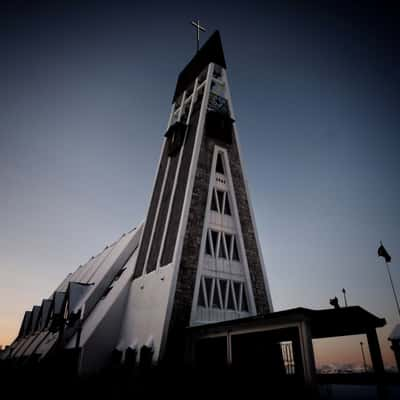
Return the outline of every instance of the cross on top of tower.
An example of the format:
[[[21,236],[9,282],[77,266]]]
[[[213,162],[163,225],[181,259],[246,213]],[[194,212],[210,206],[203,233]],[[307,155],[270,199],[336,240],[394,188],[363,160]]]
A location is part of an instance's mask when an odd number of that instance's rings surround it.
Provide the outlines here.
[[[197,51],[199,51],[199,45],[200,35],[200,31],[206,32],[205,31],[207,30],[201,26],[199,20],[195,21],[192,21],[191,24],[195,27],[197,32],[196,31],[197,37]]]

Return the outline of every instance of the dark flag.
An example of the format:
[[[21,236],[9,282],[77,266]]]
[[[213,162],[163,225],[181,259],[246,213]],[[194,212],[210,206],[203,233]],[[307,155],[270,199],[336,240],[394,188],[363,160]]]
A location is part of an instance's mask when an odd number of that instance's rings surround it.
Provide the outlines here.
[[[378,250],[378,256],[380,256],[384,258],[386,262],[387,263],[391,262],[391,257],[383,245],[381,241]]]

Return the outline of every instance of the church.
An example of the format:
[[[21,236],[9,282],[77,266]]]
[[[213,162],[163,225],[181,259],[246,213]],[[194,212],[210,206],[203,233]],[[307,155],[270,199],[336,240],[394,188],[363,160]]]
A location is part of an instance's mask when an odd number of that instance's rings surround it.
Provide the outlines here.
[[[262,368],[274,376],[296,376],[310,386],[315,384],[315,364],[312,339],[335,336],[366,333],[374,367],[378,374],[384,370],[376,330],[386,322],[359,307],[323,310],[296,309],[274,312],[244,168],[229,88],[226,64],[220,34],[216,31],[181,72],[178,77],[150,200],[144,223],[127,232],[65,278],[49,297],[25,312],[18,336],[1,355],[2,361],[15,366],[52,365],[62,359],[62,364],[81,376],[93,374],[113,366],[144,369],[159,365],[212,365]]]

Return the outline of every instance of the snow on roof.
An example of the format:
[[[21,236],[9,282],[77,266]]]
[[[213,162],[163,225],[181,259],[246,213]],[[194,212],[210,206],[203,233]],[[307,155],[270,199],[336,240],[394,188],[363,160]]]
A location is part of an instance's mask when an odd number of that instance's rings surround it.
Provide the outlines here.
[[[90,283],[90,280],[97,269],[104,260],[113,250],[116,245],[121,242],[121,240],[125,238],[125,236],[132,234],[138,227],[134,227],[129,232],[121,234],[120,238],[115,241],[109,245],[105,246],[102,251],[97,254],[93,256],[83,265],[79,265],[77,269],[73,272],[68,274],[66,277],[56,289],[53,293],[52,298],[55,292],[66,292],[68,288],[69,283],[72,282]]]
[[[114,243],[111,251],[108,255],[92,272],[89,280],[95,284],[86,295],[85,304],[84,317],[87,316],[106,291],[114,279],[115,276],[126,263],[129,259],[137,245],[137,230],[134,230],[122,236],[118,241]]]
[[[100,271],[103,277],[96,286],[89,287],[94,292],[90,294],[81,302],[85,302],[85,311],[85,316],[81,332],[80,344],[83,345],[91,336],[99,325],[107,316],[115,303],[123,294],[128,285],[133,272],[136,261],[137,254],[137,250],[142,231],[142,225],[139,228],[131,231],[122,237],[112,254],[105,261]],[[75,346],[76,340],[75,336],[71,338],[67,346],[69,348]],[[114,270],[110,276],[107,275]],[[90,313],[86,313],[87,309]]]

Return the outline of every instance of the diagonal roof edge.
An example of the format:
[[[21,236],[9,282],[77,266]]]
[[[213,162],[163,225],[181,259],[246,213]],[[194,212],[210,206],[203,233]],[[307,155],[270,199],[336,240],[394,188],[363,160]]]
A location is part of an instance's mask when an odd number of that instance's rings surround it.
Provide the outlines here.
[[[178,77],[176,88],[173,98],[174,103],[187,87],[201,72],[208,64],[212,62],[226,69],[226,63],[222,46],[221,36],[217,29],[181,72]]]

